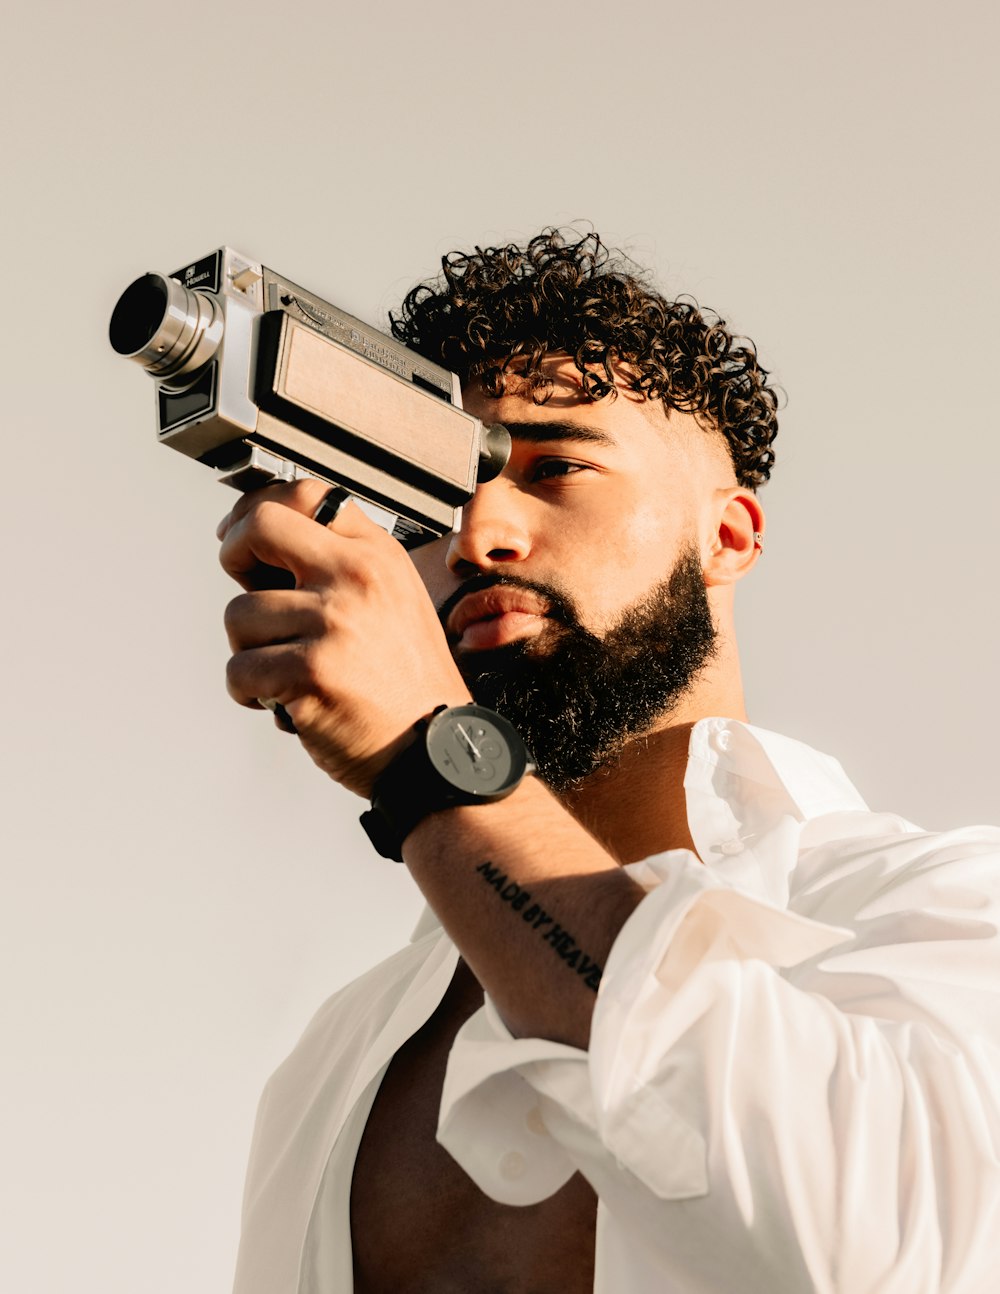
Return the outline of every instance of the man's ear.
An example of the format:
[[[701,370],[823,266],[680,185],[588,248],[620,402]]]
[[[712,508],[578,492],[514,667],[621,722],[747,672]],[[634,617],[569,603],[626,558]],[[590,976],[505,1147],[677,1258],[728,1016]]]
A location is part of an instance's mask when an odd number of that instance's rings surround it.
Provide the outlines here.
[[[705,584],[709,587],[733,584],[744,577],[755,564],[762,551],[766,516],[757,497],[752,491],[742,488],[723,490],[715,511],[715,526],[708,555],[703,565]]]

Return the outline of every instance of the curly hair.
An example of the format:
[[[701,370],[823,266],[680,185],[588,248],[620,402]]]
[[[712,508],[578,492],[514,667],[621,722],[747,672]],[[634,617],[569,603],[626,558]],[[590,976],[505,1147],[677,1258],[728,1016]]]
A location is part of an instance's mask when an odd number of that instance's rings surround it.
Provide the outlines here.
[[[537,404],[550,397],[553,382],[540,371],[546,354],[567,352],[575,361],[585,393],[592,401],[617,396],[613,366],[623,365],[628,387],[672,410],[694,414],[702,426],[717,430],[725,438],[739,484],[755,490],[769,479],[774,456],[771,446],[777,432],[777,396],[750,340],[732,334],[723,320],[688,297],[669,302],[645,281],[644,273],[620,253],[612,254],[595,231],[573,241],[559,228],[547,228],[522,247],[514,245],[449,253],[442,258],[442,277],[416,286],[405,297],[399,316],[389,315],[392,335],[421,355],[456,372],[463,384],[477,378],[489,396],[501,397],[513,362]]]

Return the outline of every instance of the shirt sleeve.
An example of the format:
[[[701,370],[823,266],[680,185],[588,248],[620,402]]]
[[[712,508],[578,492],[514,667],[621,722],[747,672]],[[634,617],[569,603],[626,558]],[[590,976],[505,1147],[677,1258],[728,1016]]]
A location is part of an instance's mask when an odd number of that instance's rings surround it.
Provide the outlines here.
[[[738,1271],[741,1289],[932,1294],[991,1289],[1000,1212],[1000,833],[982,829],[943,837],[919,835],[820,848],[799,875],[791,911],[729,887],[696,861],[678,867],[640,903],[616,939],[597,999],[589,1052],[537,1039],[514,1039],[489,1001],[461,1030],[451,1056],[442,1101],[439,1140],[488,1195],[509,1204],[529,1204],[548,1197],[577,1169],[591,1181],[618,1234],[683,1290],[727,1290]]]

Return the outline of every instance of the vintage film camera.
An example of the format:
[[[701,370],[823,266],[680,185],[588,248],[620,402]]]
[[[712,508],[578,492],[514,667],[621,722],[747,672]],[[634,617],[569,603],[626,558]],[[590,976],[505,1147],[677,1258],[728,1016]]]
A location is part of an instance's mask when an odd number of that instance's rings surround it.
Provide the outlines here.
[[[226,246],[168,276],[150,272],[133,282],[120,297],[110,320],[109,339],[115,352],[140,364],[155,380],[159,440],[219,471],[222,481],[245,491],[276,481],[311,476],[340,487],[409,548],[453,530],[461,506],[481,482],[500,473],[510,453],[510,438],[500,425],[489,427],[462,410],[458,377],[308,291]]]

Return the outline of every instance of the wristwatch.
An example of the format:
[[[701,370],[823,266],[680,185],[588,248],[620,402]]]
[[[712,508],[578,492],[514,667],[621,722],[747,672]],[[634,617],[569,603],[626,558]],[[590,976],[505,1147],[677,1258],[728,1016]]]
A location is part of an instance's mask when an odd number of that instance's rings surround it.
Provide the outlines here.
[[[387,766],[374,785],[371,809],[361,816],[361,823],[377,851],[384,857],[402,862],[402,844],[421,819],[444,808],[497,802],[513,792],[525,776],[535,772],[535,764],[513,725],[495,711],[473,704],[450,707],[441,706],[415,725],[416,739]]]

